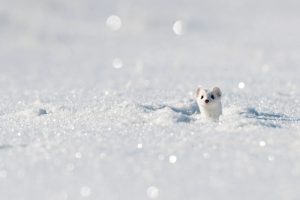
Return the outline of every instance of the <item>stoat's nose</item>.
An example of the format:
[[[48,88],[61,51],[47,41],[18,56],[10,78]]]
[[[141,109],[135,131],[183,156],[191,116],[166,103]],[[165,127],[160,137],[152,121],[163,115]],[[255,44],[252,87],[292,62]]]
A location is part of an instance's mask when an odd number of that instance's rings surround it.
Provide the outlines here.
[[[205,103],[209,103],[209,102],[208,98],[206,101],[205,99]]]

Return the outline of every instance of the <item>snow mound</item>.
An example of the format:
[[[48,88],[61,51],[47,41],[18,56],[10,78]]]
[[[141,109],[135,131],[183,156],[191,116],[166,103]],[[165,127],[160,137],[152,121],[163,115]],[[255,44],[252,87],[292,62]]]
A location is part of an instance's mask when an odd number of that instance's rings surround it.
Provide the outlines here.
[[[300,122],[300,118],[293,117],[280,113],[259,111],[255,108],[251,107],[242,107],[234,105],[227,107],[223,108],[223,114],[220,119],[219,124],[228,128],[231,127],[243,127],[250,126],[254,127],[256,126],[260,126],[268,128],[280,128],[285,125],[288,126],[292,124],[297,124]],[[173,123],[196,123],[196,121],[201,121],[199,109],[195,100],[190,99],[188,102],[171,104],[152,104],[140,105],[143,109],[145,113],[147,113],[152,117],[156,124],[167,124],[169,125]]]

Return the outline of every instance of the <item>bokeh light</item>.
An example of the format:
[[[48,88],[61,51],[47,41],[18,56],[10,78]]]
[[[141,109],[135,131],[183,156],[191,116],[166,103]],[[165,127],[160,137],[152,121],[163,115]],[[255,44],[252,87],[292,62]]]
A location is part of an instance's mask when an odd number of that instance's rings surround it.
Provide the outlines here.
[[[106,21],[106,24],[109,29],[113,31],[116,31],[120,29],[122,25],[122,22],[120,17],[116,15],[112,15],[108,17]]]
[[[148,186],[147,192],[146,192],[148,197],[152,199],[157,198],[159,194],[159,189],[158,188],[154,186],[150,186],[149,188]]]
[[[179,20],[177,20],[173,25],[173,30],[176,35],[182,35],[184,33],[183,26],[183,21]]]
[[[176,163],[177,159],[178,158],[174,155],[170,155],[172,156],[169,156],[169,162],[173,164]]]
[[[80,192],[81,196],[86,197],[90,196],[91,192],[91,191],[90,187],[86,186],[82,186],[84,187],[81,187]]]
[[[113,62],[113,66],[115,69],[119,69],[123,67],[123,61],[119,58],[114,58]]]
[[[245,83],[243,82],[239,82],[238,87],[241,89],[245,88]]]

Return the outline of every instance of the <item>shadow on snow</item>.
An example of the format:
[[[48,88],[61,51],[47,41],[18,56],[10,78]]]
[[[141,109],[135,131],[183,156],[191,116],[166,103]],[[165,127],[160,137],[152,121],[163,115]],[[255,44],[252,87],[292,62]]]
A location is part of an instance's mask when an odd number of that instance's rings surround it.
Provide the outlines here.
[[[245,109],[245,111],[238,113],[243,117],[251,119],[255,119],[260,125],[273,128],[281,128],[281,123],[286,122],[291,123],[300,122],[300,119],[298,118],[290,117],[284,114],[280,113],[274,113],[260,112],[255,109],[256,108],[250,107]]]
[[[284,114],[279,113],[261,112],[258,111],[254,108],[250,107],[245,109],[245,111],[242,111],[238,113],[240,117],[250,119],[254,119],[256,123],[262,126],[272,128],[281,128],[283,122],[291,123],[300,122],[299,118],[290,117]],[[145,112],[149,113],[168,108],[173,111],[176,116],[176,120],[174,121],[178,122],[189,123],[196,120],[195,116],[200,113],[200,111],[195,101],[192,101],[188,104],[180,104],[175,106],[173,105],[162,104],[158,105],[139,105],[143,108],[144,112]]]

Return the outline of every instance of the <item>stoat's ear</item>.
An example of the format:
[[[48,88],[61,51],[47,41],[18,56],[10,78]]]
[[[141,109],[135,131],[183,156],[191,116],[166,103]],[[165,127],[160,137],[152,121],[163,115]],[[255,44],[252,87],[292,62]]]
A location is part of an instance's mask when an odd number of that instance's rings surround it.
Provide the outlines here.
[[[213,90],[214,95],[215,94],[219,97],[223,96],[222,95],[222,93],[219,87],[214,87]]]
[[[203,87],[202,86],[198,86],[197,90],[196,91],[196,96],[197,98],[200,94],[201,90],[203,90]]]

